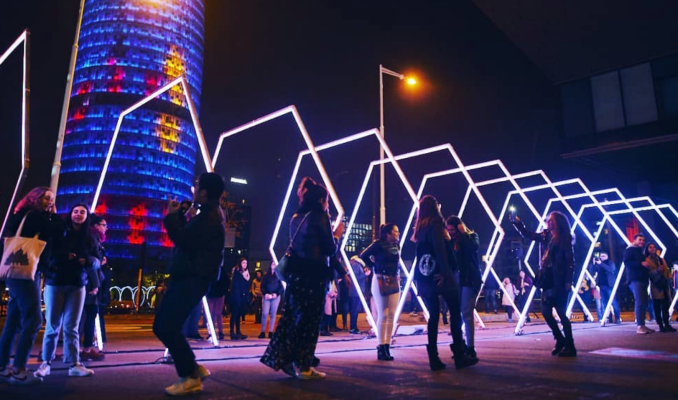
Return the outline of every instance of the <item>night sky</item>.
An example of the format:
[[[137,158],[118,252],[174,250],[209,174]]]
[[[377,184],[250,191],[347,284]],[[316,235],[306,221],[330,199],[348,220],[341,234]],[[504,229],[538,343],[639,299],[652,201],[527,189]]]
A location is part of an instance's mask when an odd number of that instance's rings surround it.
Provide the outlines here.
[[[421,84],[413,91],[407,90],[396,78],[384,76],[386,140],[396,154],[449,142],[455,147],[466,164],[501,158],[513,173],[542,168],[555,180],[582,175],[593,189],[603,184],[629,184],[622,178],[559,159],[560,96],[552,81],[470,1],[357,1],[325,2],[301,0],[291,2],[206,0],[206,45],[200,118],[211,152],[215,147],[219,133],[294,103],[316,144],[379,126],[378,65],[416,76]],[[48,185],[78,8],[79,0],[4,1],[0,9],[0,49],[4,50],[26,28],[31,29],[31,170],[25,187]],[[303,144],[290,116],[228,141],[216,170],[226,176],[244,177],[251,183],[247,188],[230,188],[236,201],[244,197],[253,208],[253,248],[260,249],[266,246],[292,167]],[[4,209],[18,170],[20,78],[21,59],[18,52],[0,68],[0,126],[3,143],[0,152],[4,174],[0,187],[0,207]],[[347,149],[328,152],[326,166],[348,210],[352,209],[367,163],[379,155],[375,140],[366,140]],[[455,165],[444,157],[402,164],[416,189],[423,173]],[[387,208],[399,216],[408,210],[406,197],[391,172]],[[456,195],[467,189],[461,180],[446,182],[445,190]],[[301,172],[317,175],[309,162]],[[372,211],[368,204],[361,212],[365,220]]]

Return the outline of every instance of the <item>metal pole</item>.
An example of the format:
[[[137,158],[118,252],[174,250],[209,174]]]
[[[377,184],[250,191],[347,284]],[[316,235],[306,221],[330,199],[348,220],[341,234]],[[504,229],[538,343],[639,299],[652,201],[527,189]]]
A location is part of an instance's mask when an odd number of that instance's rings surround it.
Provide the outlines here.
[[[67,120],[67,116],[69,107],[72,88],[72,83],[77,56],[78,50],[79,37],[84,9],[85,0],[81,0],[79,8],[78,19],[74,42],[72,50],[68,73],[59,129],[55,155],[51,176],[50,187],[56,196],[58,186],[61,163],[61,158]]]
[[[380,163],[380,226],[386,223],[385,194],[385,174],[384,163]],[[380,131],[381,137],[385,139],[384,119],[383,100],[383,67],[380,63],[379,68],[379,76],[380,98]],[[382,146],[380,146],[380,160],[384,160],[384,150]]]

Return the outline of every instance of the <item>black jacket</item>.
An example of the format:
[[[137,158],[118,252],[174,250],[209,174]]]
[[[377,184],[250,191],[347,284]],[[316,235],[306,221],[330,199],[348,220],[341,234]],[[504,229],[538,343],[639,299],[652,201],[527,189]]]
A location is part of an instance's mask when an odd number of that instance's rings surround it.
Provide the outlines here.
[[[393,277],[398,276],[399,258],[400,249],[398,243],[393,243],[393,244],[380,240],[376,240],[360,254],[360,258],[365,262],[365,264],[377,274],[391,276]],[[373,257],[375,261],[371,261]]]
[[[53,246],[54,238],[62,235],[65,228],[65,224],[61,218],[54,214],[27,208],[23,208],[9,218],[5,228],[4,237],[9,237],[15,235],[25,215],[26,219],[21,235],[23,237],[32,237],[39,233],[39,239],[46,242],[46,246],[40,256],[38,267],[38,272],[46,272],[49,268],[51,255]],[[4,249],[4,240],[0,240],[0,255]]]
[[[632,282],[636,281],[645,283],[649,283],[649,270],[642,265],[646,258],[643,253],[643,249],[633,245],[627,247],[624,253],[624,262],[627,273],[628,282]]]
[[[527,230],[522,221],[514,221],[513,225],[523,237],[539,243],[540,247],[540,254],[542,254],[540,269],[540,274],[546,273],[545,268],[552,268],[553,283],[551,288],[543,287],[545,296],[551,297],[562,296],[566,296],[570,291],[573,280],[574,270],[574,257],[572,243],[555,244],[552,239],[552,236],[548,230],[537,233]]]
[[[249,291],[249,283],[242,274],[238,271],[234,269],[230,290],[230,304],[240,304],[247,303],[247,299]]]
[[[98,272],[100,268],[100,261],[97,255],[96,241],[94,239],[91,232],[87,229],[75,230],[66,226],[65,232],[61,235],[55,236],[54,241],[51,258],[50,268],[45,274],[45,284],[52,286],[86,286],[89,282],[91,289],[100,287],[100,278]],[[77,256],[70,261],[69,257],[69,253],[73,253]],[[78,260],[85,259],[84,265]]]
[[[263,295],[276,293],[279,297],[283,294],[284,290],[282,283],[278,278],[276,274],[269,272],[264,275],[262,279],[261,289]]]
[[[292,270],[297,269],[305,274],[321,277],[327,277],[329,271],[320,269],[315,267],[322,266],[329,267],[330,258],[337,252],[338,241],[334,238],[330,223],[329,216],[320,209],[308,212],[304,221],[305,214],[299,212],[295,214],[290,222],[289,238],[294,238],[292,245],[292,258],[297,258],[296,262],[291,263],[289,268]],[[294,235],[298,228],[298,234]]]
[[[168,235],[175,245],[169,271],[173,278],[177,277],[196,276],[207,279],[211,281],[217,279],[223,259],[223,251],[225,239],[225,229],[223,215],[217,204],[205,204],[200,207],[200,212],[188,222],[178,213],[167,214],[164,219],[164,225]]]
[[[479,246],[479,236],[475,233],[467,234],[460,233],[460,238],[457,248],[454,252],[459,273],[460,286],[473,288],[476,291],[480,290],[482,283],[482,278],[479,266],[478,252]]]
[[[425,227],[415,233],[417,262],[414,268],[414,277],[420,290],[424,293],[438,292],[454,290],[458,289],[456,280],[453,273],[456,268],[451,250],[450,242],[445,239],[445,230],[442,218],[436,218]],[[444,284],[442,288],[438,288],[434,281],[434,275],[442,275],[444,278]]]
[[[613,287],[616,280],[617,270],[615,263],[609,260],[601,261],[601,264],[592,264],[590,271],[592,275],[598,274],[596,278],[596,285],[600,287]]]
[[[209,290],[206,297],[211,298],[219,298],[224,296],[229,293],[230,279],[229,275],[226,270],[226,269],[222,266],[219,271],[219,275],[218,279],[211,282]]]

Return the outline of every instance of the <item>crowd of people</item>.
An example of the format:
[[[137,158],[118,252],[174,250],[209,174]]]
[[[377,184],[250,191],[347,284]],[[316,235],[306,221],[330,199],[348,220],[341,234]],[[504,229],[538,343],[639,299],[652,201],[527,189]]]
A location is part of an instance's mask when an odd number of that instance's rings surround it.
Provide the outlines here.
[[[224,263],[225,219],[222,208],[224,181],[216,172],[199,175],[191,202],[169,198],[164,226],[174,246],[168,270],[170,278],[158,282],[150,298],[156,313],[152,331],[171,353],[179,380],[164,390],[173,396],[200,392],[210,370],[197,363],[187,339],[202,339],[197,329],[205,296],[218,340],[224,340],[223,311],[229,309],[230,340],[246,340],[240,328],[248,307],[255,315],[255,323],[262,325],[258,339],[270,339],[260,362],[273,369],[302,380],[322,379],[327,375],[316,368],[320,361],[315,355],[318,337],[342,329],[337,326],[337,315],[343,315],[343,330],[359,335],[358,316],[362,308],[360,298],[364,294],[376,323],[375,329],[377,361],[394,361],[391,347],[395,315],[401,296],[399,227],[391,222],[381,225],[378,238],[345,266],[336,253],[345,228],[342,222],[331,224],[327,189],[310,178],[303,178],[296,192],[300,203],[289,224],[290,244],[279,267],[274,262],[266,273],[257,267],[251,277],[245,257],[231,268]],[[107,225],[105,219],[91,213],[85,204],[74,205],[64,219],[56,214],[55,195],[49,188],[34,188],[17,204],[7,226],[6,235],[36,236],[46,243],[33,280],[7,278],[10,297],[5,325],[0,342],[0,380],[18,384],[37,384],[50,374],[59,335],[64,337],[64,362],[69,363],[68,376],[90,376],[94,372],[83,365],[82,359],[99,360],[104,356],[94,343],[94,322],[98,316],[102,325],[101,339],[106,342],[104,317],[100,310],[110,303],[110,275],[104,247]],[[412,268],[419,294],[430,313],[427,328],[427,355],[432,372],[447,368],[439,356],[438,335],[441,313],[453,339],[450,348],[455,369],[469,368],[479,362],[475,344],[475,303],[484,288],[486,313],[497,313],[498,283],[491,279],[483,284],[479,255],[479,236],[457,216],[443,217],[437,198],[428,195],[421,198],[412,235],[409,239],[416,247],[416,261]],[[516,215],[509,220],[523,237],[539,244],[540,266],[534,280],[522,270],[514,283],[504,277],[501,304],[512,322],[515,304],[522,311],[533,288],[541,289],[541,314],[554,335],[553,356],[574,358],[577,354],[571,324],[566,311],[575,275],[574,238],[566,215],[552,211],[542,232],[530,232]],[[624,254],[628,283],[634,295],[637,332],[643,334],[654,332],[645,325],[649,285],[654,313],[661,332],[672,332],[668,311],[671,298],[671,271],[653,243],[645,244],[643,235],[638,233]],[[619,305],[611,294],[619,272],[607,253],[601,252],[590,267],[599,320],[603,320],[604,309],[612,298],[609,322],[621,323]],[[28,355],[42,323],[41,295],[45,304],[45,332],[37,372],[27,369]],[[15,342],[13,366],[9,358]],[[276,327],[278,308],[283,309]]]

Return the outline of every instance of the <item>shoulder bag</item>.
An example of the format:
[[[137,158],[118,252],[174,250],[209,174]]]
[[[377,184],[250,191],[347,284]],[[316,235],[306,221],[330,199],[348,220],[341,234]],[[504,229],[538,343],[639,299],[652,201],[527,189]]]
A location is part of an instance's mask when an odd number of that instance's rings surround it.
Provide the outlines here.
[[[34,280],[35,275],[40,257],[47,243],[39,239],[39,233],[30,238],[21,237],[21,235],[27,215],[22,220],[16,232],[15,236],[5,238],[4,249],[0,266],[0,280],[4,280],[8,278],[28,280]]]
[[[275,273],[280,281],[285,282],[289,274],[289,271],[287,271],[289,265],[289,261],[291,257],[293,250],[292,246],[295,238],[310,213],[309,211],[305,215],[291,239],[285,254],[279,261],[275,269]]]

